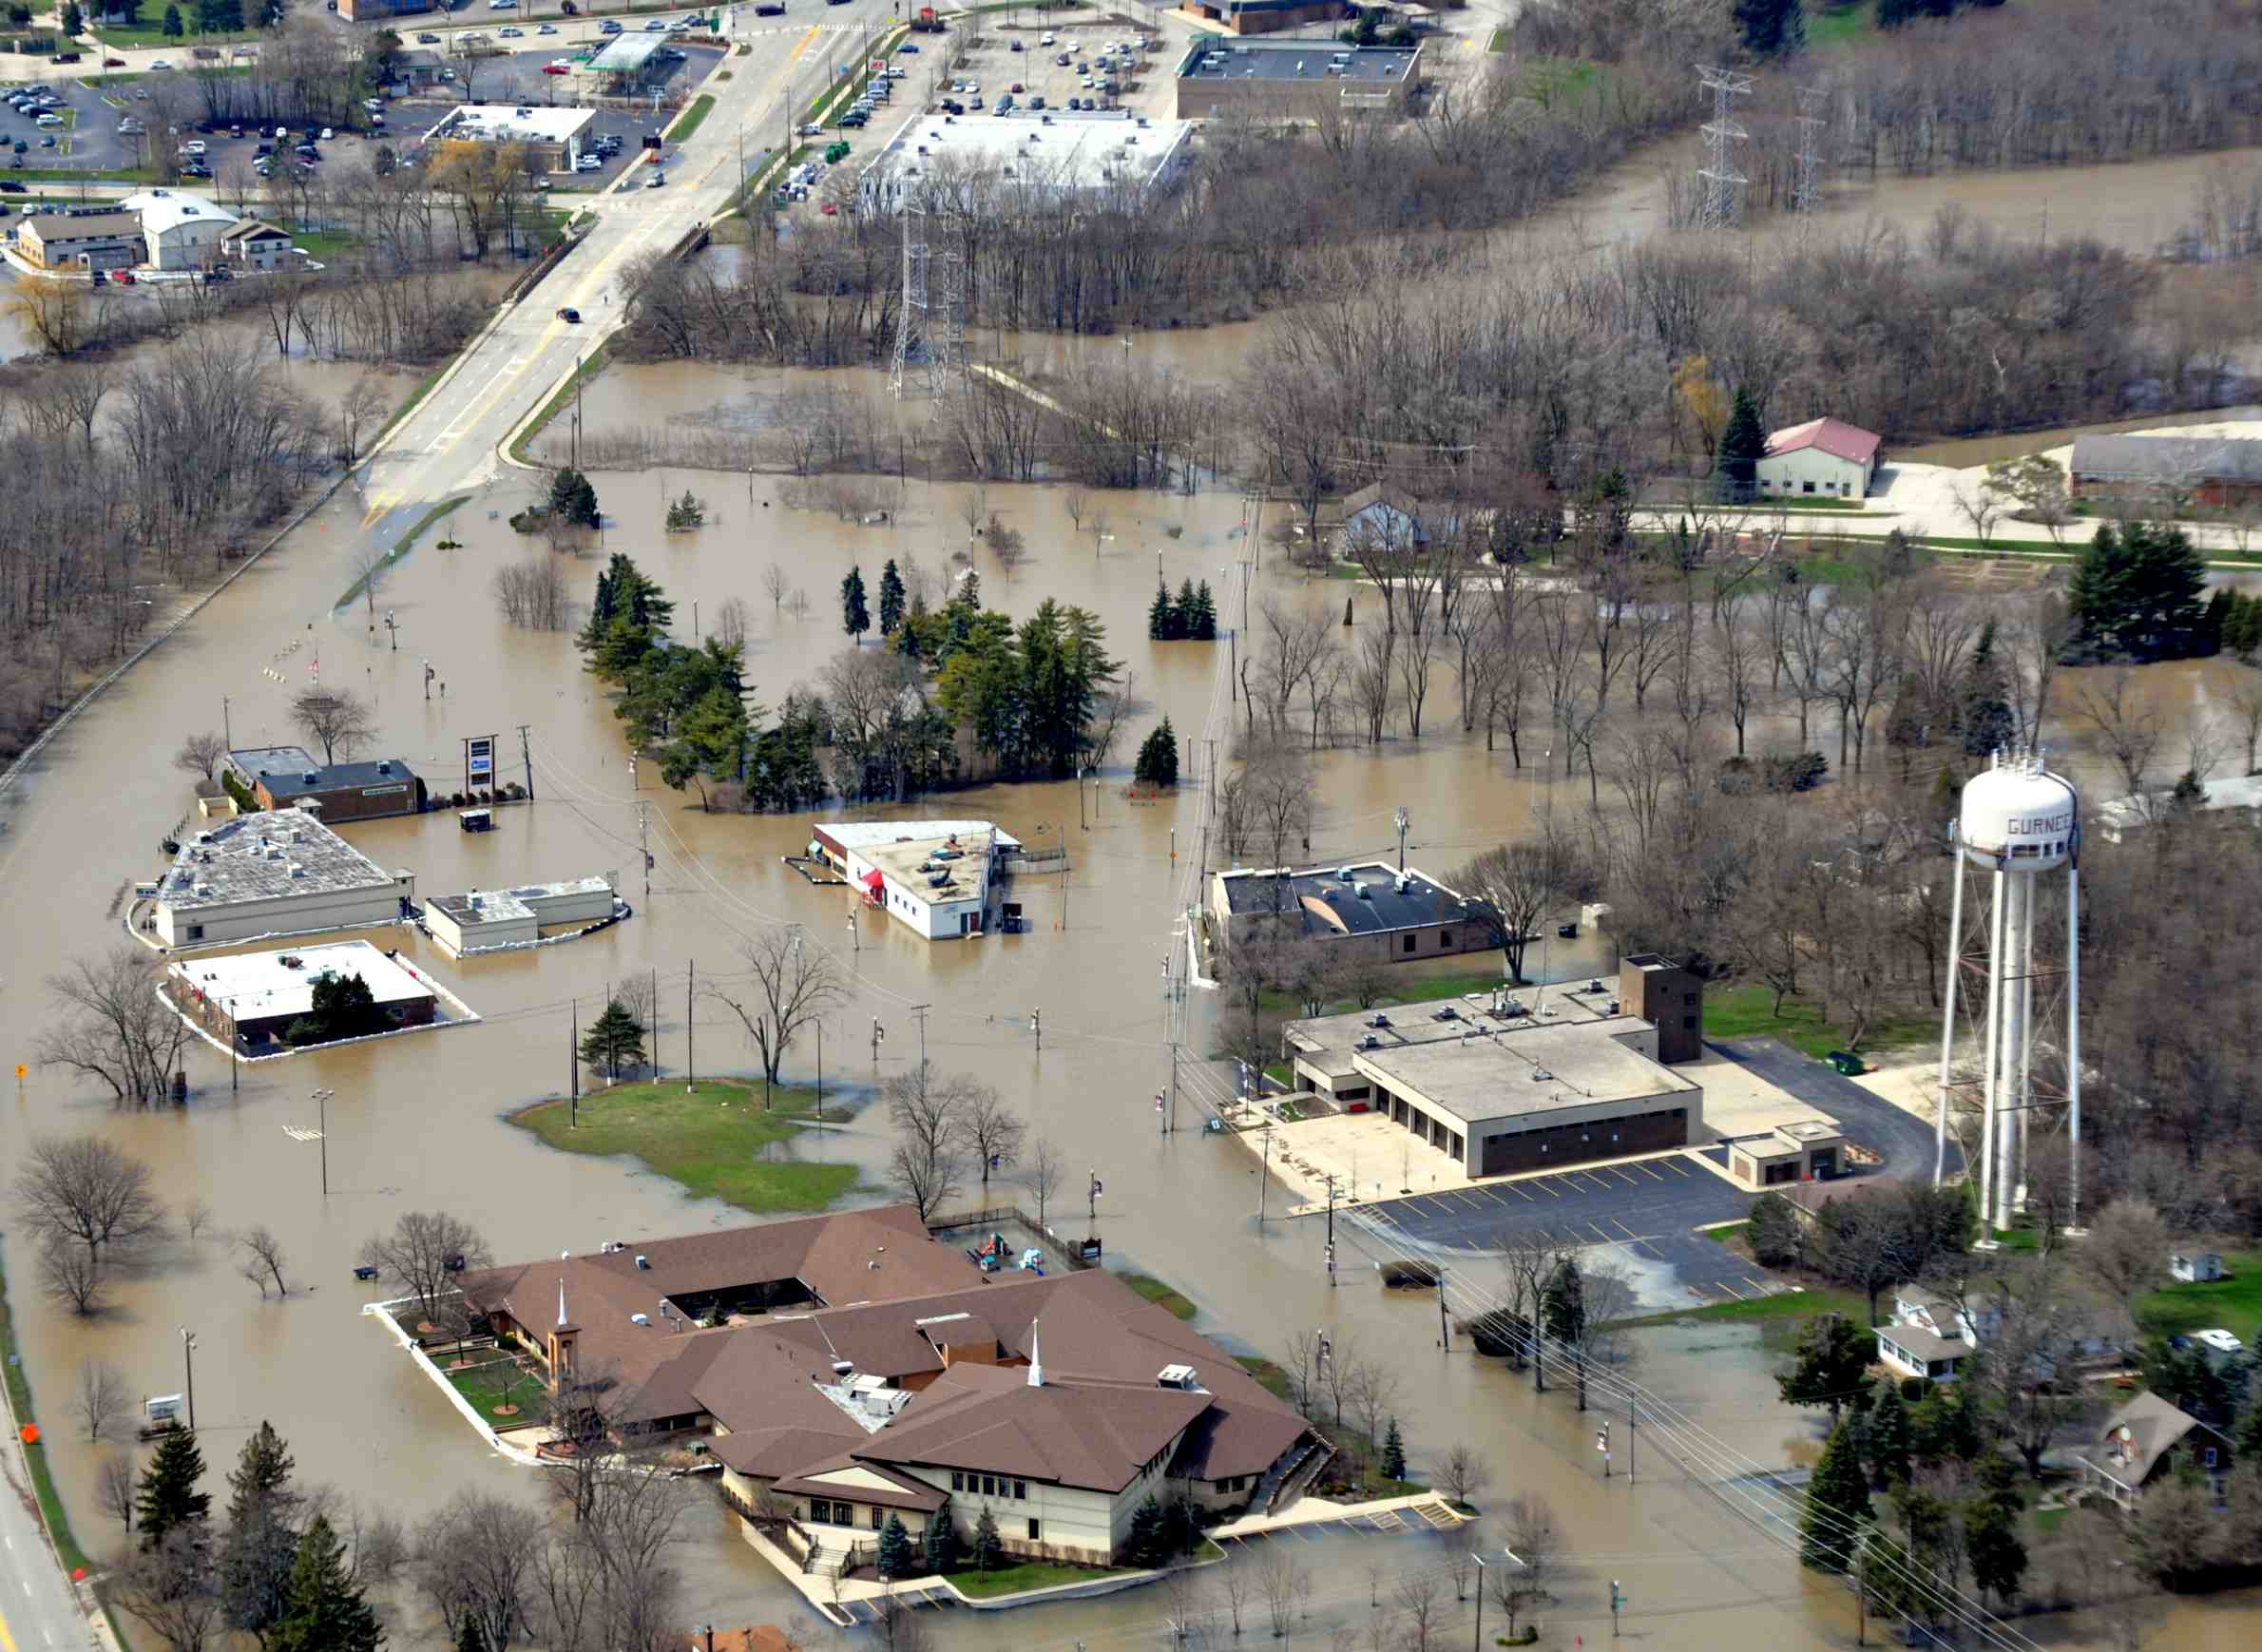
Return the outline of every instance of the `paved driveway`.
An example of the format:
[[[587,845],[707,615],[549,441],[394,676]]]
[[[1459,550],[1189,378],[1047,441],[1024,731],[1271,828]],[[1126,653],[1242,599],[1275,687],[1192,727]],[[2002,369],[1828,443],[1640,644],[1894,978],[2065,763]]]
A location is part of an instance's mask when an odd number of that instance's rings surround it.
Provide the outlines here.
[[[1897,1177],[1930,1177],[1934,1163],[1935,1139],[1931,1125],[1776,1039],[1763,1037],[1726,1042],[1708,1042],[1708,1047],[1752,1069],[1762,1078],[1837,1120],[1850,1140],[1882,1154],[1882,1173]],[[1951,1173],[1962,1168],[1962,1158],[1951,1137],[1946,1166]]]

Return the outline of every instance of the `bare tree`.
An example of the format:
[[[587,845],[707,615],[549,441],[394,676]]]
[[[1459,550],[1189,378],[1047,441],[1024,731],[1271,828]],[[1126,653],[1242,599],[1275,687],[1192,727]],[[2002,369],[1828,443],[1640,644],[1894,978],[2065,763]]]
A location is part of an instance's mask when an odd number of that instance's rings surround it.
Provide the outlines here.
[[[1430,1652],[1434,1633],[1441,1627],[1444,1609],[1435,1574],[1426,1571],[1414,1571],[1403,1575],[1396,1585],[1394,1595],[1402,1634],[1398,1643],[1413,1652]]]
[[[782,564],[774,560],[766,566],[762,577],[762,590],[773,598],[774,613],[779,609],[790,587],[790,576]]]
[[[964,1146],[977,1160],[984,1203],[987,1208],[988,1180],[992,1172],[1009,1169],[1018,1162],[1027,1125],[1003,1103],[994,1089],[981,1085],[970,1092],[960,1115],[959,1126]]]
[[[891,1185],[915,1207],[924,1221],[959,1190],[965,1130],[963,1121],[983,1086],[964,1077],[938,1074],[928,1062],[911,1071],[891,1077],[882,1087],[882,1096],[897,1137],[888,1161]]]
[[[74,1242],[51,1237],[40,1245],[39,1257],[41,1288],[48,1297],[84,1317],[100,1314],[107,1305],[106,1277],[100,1258]]]
[[[1214,1573],[1217,1590],[1230,1623],[1232,1635],[1237,1639],[1243,1632],[1245,1613],[1250,1603],[1254,1580],[1244,1559],[1246,1551],[1236,1544],[1217,1566]]]
[[[125,1566],[109,1574],[110,1596],[131,1616],[163,1640],[175,1652],[202,1652],[205,1647],[219,1643],[225,1634],[221,1615],[222,1602],[202,1539],[188,1528],[169,1532],[155,1548],[138,1551]]]
[[[1066,1171],[1066,1162],[1060,1150],[1047,1139],[1040,1137],[1023,1163],[1022,1180],[1035,1201],[1038,1224],[1041,1228],[1046,1225],[1048,1201],[1063,1185]]]
[[[205,780],[216,778],[221,762],[227,753],[227,742],[223,736],[216,732],[207,731],[189,735],[172,759],[175,767]]]
[[[2142,800],[2145,793],[2144,781],[2165,733],[2160,721],[2132,669],[2124,667],[2104,674],[2101,681],[2085,682],[2076,699],[2075,712],[2096,730],[2101,747],[2118,774],[2129,797]]]
[[[79,1363],[72,1411],[86,1428],[88,1442],[103,1440],[114,1423],[130,1409],[130,1393],[123,1373],[111,1363],[87,1358]]]
[[[163,1217],[148,1167],[95,1135],[40,1138],[33,1143],[17,1176],[14,1191],[24,1223],[43,1244],[82,1248],[89,1261],[99,1261],[104,1247],[125,1248],[162,1232]]]
[[[48,987],[57,1013],[36,1046],[42,1065],[66,1068],[106,1085],[120,1105],[150,1105],[165,1099],[192,1034],[188,1023],[157,994],[159,966],[146,950],[126,940],[96,959],[75,959],[64,972],[48,978]]]
[[[290,702],[289,713],[295,726],[322,748],[325,764],[335,762],[339,752],[349,756],[375,736],[376,725],[373,710],[351,692],[311,687],[297,694]]]
[[[96,1488],[98,1505],[105,1514],[119,1521],[125,1531],[131,1532],[137,1506],[138,1490],[136,1468],[131,1451],[117,1451],[105,1455],[97,1472]]]
[[[490,583],[505,622],[516,627],[541,631],[556,631],[566,628],[568,601],[564,574],[557,557],[539,555],[497,568]]]
[[[1492,1471],[1476,1450],[1463,1442],[1450,1448],[1433,1469],[1432,1477],[1437,1488],[1452,1505],[1463,1508],[1472,1505],[1476,1494],[1489,1485]]]
[[[414,1581],[452,1637],[460,1638],[467,1621],[478,1629],[480,1645],[500,1652],[527,1631],[532,1618],[535,1557],[546,1537],[540,1513],[520,1501],[464,1489],[418,1526],[411,1545]]]
[[[1950,484],[1951,497],[1959,513],[1969,523],[1983,549],[1988,547],[2003,509],[2003,501],[1999,493],[1991,492],[1985,485],[1970,486],[1958,482]]]
[[[259,1224],[237,1236],[236,1246],[240,1254],[239,1270],[242,1277],[258,1286],[264,1300],[270,1281],[278,1299],[288,1295],[288,1289],[283,1272],[285,1258],[281,1242],[267,1225]]]
[[[183,1208],[182,1220],[185,1235],[192,1242],[198,1239],[204,1228],[211,1225],[214,1216],[211,1206],[201,1197],[191,1199]]]
[[[1551,1598],[1551,1588],[1562,1549],[1561,1527],[1550,1506],[1541,1496],[1526,1493],[1510,1500],[1505,1511],[1509,1564],[1488,1568],[1493,1600],[1505,1615],[1510,1637],[1516,1635],[1518,1614],[1538,1608]]]
[[[1548,831],[1536,840],[1505,845],[1483,853],[1454,874],[1454,887],[1468,902],[1465,910],[1470,921],[1488,929],[1503,951],[1509,980],[1520,985],[1526,980],[1522,967],[1529,945],[1538,938],[1552,908],[1569,893],[1573,876],[1573,856],[1567,841]]]
[[[1274,1640],[1286,1638],[1294,1623],[1296,1607],[1307,1587],[1308,1579],[1285,1545],[1275,1543],[1268,1546],[1258,1575],[1258,1584]]]
[[[806,944],[798,927],[772,927],[740,943],[738,954],[753,981],[757,996],[744,1003],[715,987],[706,994],[737,1014],[762,1058],[766,1109],[782,1062],[796,1035],[847,999],[846,974],[831,952]]]
[[[337,410],[337,429],[340,457],[349,466],[361,459],[364,433],[372,431],[384,416],[389,398],[381,386],[372,377],[365,375],[355,379],[339,399]]]
[[[714,624],[714,635],[726,647],[744,647],[749,624],[749,612],[745,600],[735,595],[728,598],[719,606]]]
[[[2121,1198],[2104,1206],[2092,1220],[2089,1239],[2075,1252],[2082,1270],[2110,1300],[2122,1309],[2133,1311],[2137,1299],[2167,1281],[2170,1239],[2168,1229],[2156,1209],[2142,1199]]]
[[[371,1237],[360,1249],[361,1263],[377,1268],[411,1291],[427,1319],[438,1318],[444,1299],[455,1296],[457,1275],[491,1266],[491,1254],[477,1229],[462,1219],[446,1212],[412,1212],[403,1214],[390,1231]]]

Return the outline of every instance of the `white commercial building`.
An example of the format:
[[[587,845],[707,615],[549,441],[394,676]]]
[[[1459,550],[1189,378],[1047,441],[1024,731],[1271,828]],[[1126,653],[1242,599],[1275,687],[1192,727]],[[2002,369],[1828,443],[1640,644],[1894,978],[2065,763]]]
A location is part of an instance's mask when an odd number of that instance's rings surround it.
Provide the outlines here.
[[[1071,205],[1114,205],[1132,212],[1149,205],[1173,186],[1190,161],[1192,123],[1140,117],[1120,109],[1097,111],[913,116],[858,177],[858,209],[868,214],[893,214],[918,192],[931,208],[978,216],[1007,208],[1057,210]]]
[[[150,267],[161,270],[195,270],[219,262],[223,255],[222,239],[239,217],[209,200],[161,188],[128,196],[120,204],[122,209],[139,215]]]
[[[426,923],[435,941],[455,955],[528,945],[540,939],[545,927],[597,923],[615,914],[618,872],[599,875],[493,891],[433,897],[426,905]]]
[[[303,809],[251,813],[197,834],[181,848],[155,898],[152,928],[167,947],[206,945],[396,923],[415,895],[413,873],[385,871]]]
[[[427,144],[468,143],[518,144],[538,159],[546,171],[571,171],[580,156],[580,144],[596,115],[588,108],[490,105],[464,105],[452,109],[425,136]]]
[[[371,992],[366,1029],[350,1036],[433,1023],[439,999],[433,986],[412,967],[362,939],[320,946],[185,961],[169,966],[164,984],[165,995],[179,1009],[244,1053],[257,1055],[272,1046],[289,1043],[291,1028],[315,1012],[316,989],[329,979],[358,979]]]
[[[987,820],[926,820],[892,822],[824,823],[815,827],[810,854],[848,877],[869,905],[885,908],[891,915],[929,940],[979,933],[986,928],[990,888],[1000,857],[1019,850],[1019,842]]]
[[[1766,497],[1816,495],[1853,499],[1865,497],[1873,477],[1881,440],[1880,435],[1826,416],[1770,433],[1764,453],[1755,466],[1757,493]]]

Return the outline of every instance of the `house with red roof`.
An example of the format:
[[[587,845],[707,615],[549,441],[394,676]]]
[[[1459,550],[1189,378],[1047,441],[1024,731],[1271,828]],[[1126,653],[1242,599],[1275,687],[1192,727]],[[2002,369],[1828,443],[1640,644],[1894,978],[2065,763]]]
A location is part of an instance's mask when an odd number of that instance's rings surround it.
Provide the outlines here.
[[[1761,498],[1783,499],[1808,496],[1859,499],[1866,495],[1875,471],[1881,442],[1880,435],[1833,418],[1822,417],[1771,432],[1756,467],[1756,490]]]

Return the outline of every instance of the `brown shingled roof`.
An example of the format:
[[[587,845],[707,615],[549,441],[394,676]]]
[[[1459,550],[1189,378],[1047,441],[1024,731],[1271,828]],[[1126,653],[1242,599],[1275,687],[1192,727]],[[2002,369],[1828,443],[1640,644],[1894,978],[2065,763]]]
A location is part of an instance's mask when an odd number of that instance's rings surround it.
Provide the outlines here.
[[[852,1451],[859,1461],[979,1470],[1112,1492],[1129,1485],[1155,1456],[1167,1451],[1212,1402],[1207,1394],[1170,1389],[1048,1382],[1032,1388],[1026,1370],[970,1365],[955,1366],[921,1394],[896,1420]]]

